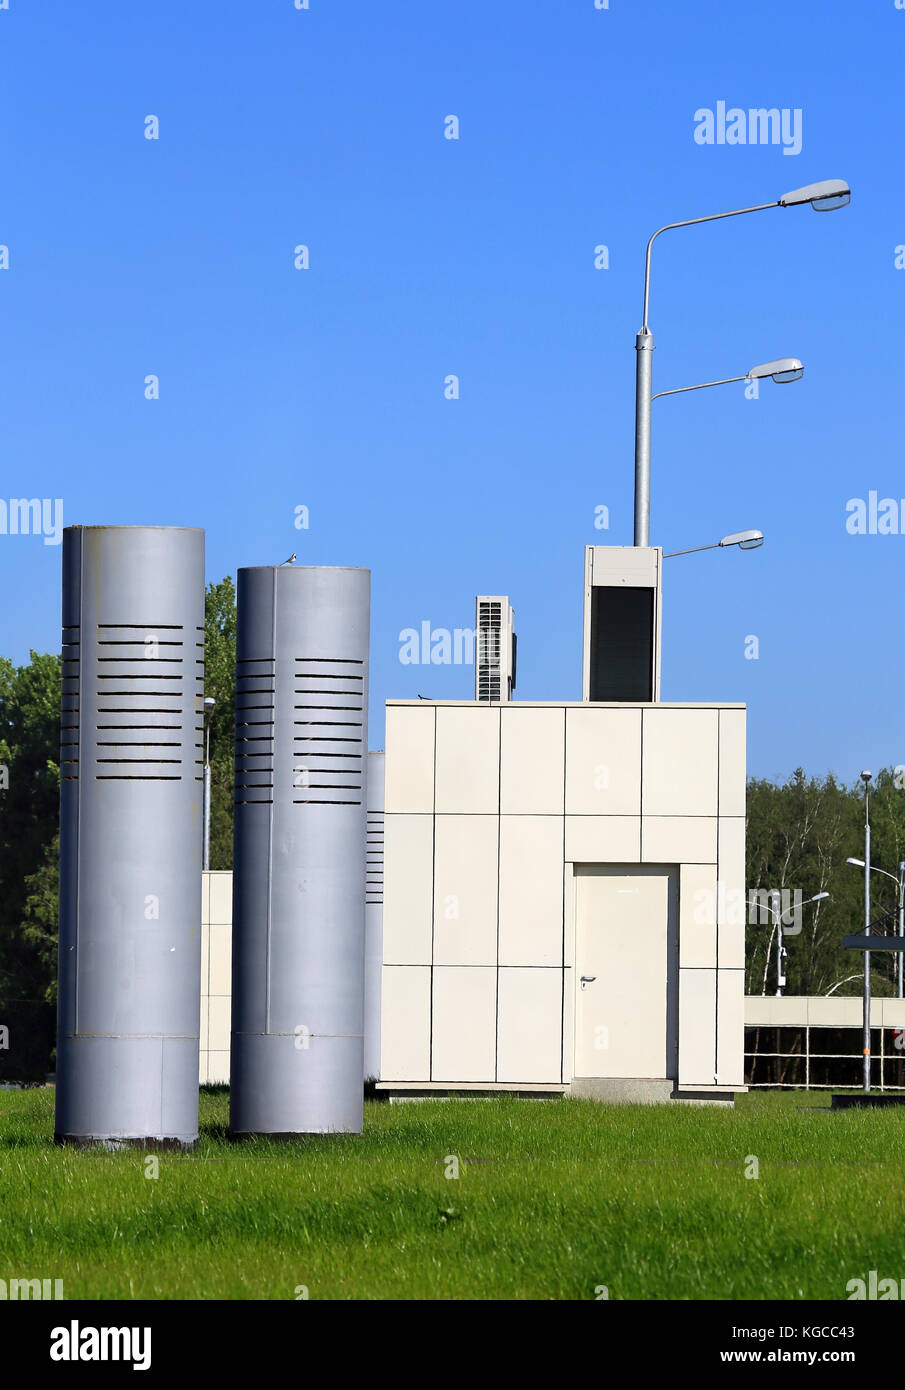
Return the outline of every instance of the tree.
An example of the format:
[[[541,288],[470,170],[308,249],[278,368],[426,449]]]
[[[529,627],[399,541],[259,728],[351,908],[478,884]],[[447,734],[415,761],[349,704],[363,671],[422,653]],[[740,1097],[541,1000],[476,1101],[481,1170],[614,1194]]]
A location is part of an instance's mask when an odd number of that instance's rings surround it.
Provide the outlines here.
[[[210,865],[212,869],[231,869],[233,834],[235,669],[236,655],[236,594],[232,578],[228,576],[217,584],[212,583],[207,586],[205,609],[205,695],[214,697],[216,703],[210,720],[211,808]]]
[[[45,896],[56,897],[56,857],[51,848],[58,824],[61,661],[58,655],[31,653],[28,666],[17,667],[0,657],[0,768],[6,769],[0,781],[0,1006],[10,1034],[9,1050],[0,1053],[4,1073],[22,1078],[42,1075],[48,1068],[54,1033],[54,963],[26,929],[29,899],[36,895]]]

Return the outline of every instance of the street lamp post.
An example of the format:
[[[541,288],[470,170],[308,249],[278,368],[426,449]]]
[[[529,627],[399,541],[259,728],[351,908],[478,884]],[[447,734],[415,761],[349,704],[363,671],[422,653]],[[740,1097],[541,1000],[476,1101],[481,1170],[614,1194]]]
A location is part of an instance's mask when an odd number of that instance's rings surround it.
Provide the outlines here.
[[[905,937],[905,861],[898,863],[898,873],[894,875],[872,864],[868,867],[870,872],[883,874],[897,884],[897,934],[901,937]],[[903,959],[905,952],[898,952],[898,998],[905,998],[905,989],[903,989]],[[865,861],[854,857],[848,857],[845,863],[862,869],[866,867]]]
[[[781,903],[779,890],[772,890],[770,896],[773,905],[767,903],[767,908],[774,918],[777,929],[777,980],[776,997],[782,997],[786,981],[783,964],[783,959],[787,954],[787,950],[784,946],[783,927],[783,914],[780,909]],[[828,891],[823,891],[802,902],[802,906],[807,905],[828,899],[830,895]]]
[[[649,547],[651,440],[652,366],[654,339],[649,327],[650,272],[653,242],[665,231],[714,221],[767,209],[810,204],[815,210],[824,211],[844,206],[850,201],[851,194],[847,184],[840,180],[828,180],[792,191],[776,201],[668,224],[658,229],[651,237],[647,245],[645,263],[642,326],[636,337],[635,485],[634,510],[634,546]]]
[[[864,950],[863,1013],[863,1090],[869,1094],[871,1082],[871,1040],[870,1021],[871,1003],[870,950]],[[864,868],[864,899],[865,935],[870,936],[870,874],[871,870],[870,853],[869,793],[872,774],[868,769],[861,772],[861,778],[865,785],[865,835]]]
[[[204,698],[205,728],[205,759],[203,789],[203,868],[206,872],[210,866],[210,841],[211,795],[210,740],[210,724],[216,700],[209,696]]]

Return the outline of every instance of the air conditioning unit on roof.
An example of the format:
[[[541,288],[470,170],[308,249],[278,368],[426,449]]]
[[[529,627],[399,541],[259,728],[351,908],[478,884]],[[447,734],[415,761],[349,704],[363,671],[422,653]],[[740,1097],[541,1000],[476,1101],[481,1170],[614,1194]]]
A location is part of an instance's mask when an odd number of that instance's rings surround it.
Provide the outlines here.
[[[481,702],[510,701],[516,683],[516,635],[514,629],[514,612],[506,596],[478,596],[476,600],[475,641],[475,700]]]

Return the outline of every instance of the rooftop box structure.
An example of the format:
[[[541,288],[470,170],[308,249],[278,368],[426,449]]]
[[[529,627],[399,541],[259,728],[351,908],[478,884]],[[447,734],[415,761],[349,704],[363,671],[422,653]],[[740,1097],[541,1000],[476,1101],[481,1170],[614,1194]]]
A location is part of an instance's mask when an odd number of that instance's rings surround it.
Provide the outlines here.
[[[655,547],[611,547],[587,546],[585,554],[584,629],[582,699],[595,702],[659,701],[660,679],[661,548]]]

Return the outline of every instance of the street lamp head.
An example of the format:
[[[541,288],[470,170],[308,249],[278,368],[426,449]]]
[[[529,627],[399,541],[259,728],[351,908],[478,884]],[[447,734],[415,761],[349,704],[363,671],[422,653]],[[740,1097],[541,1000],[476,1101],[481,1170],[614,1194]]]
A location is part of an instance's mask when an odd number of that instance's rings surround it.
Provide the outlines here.
[[[204,707],[206,712],[210,714],[215,706],[216,702],[215,698],[211,696],[204,697]]]
[[[803,375],[803,366],[799,358],[787,357],[762,364],[751,369],[747,375],[747,379],[758,379],[771,378],[775,383],[782,384],[799,380]]]
[[[827,899],[831,896],[828,891],[823,891],[813,896],[809,901],[812,903]]]
[[[872,778],[872,772],[869,770],[863,770],[860,775],[866,786],[868,785]]]
[[[749,530],[737,533],[733,533],[722,538],[718,544],[721,547],[737,546],[744,550],[759,548],[764,542],[764,537],[762,532],[758,530]]]
[[[865,868],[865,862],[860,859],[852,857],[848,857],[845,862],[848,864],[861,868]]]
[[[782,207],[801,205],[808,203],[817,211],[828,211],[847,206],[851,199],[851,191],[845,181],[834,179],[807,185],[783,195],[779,202]]]

